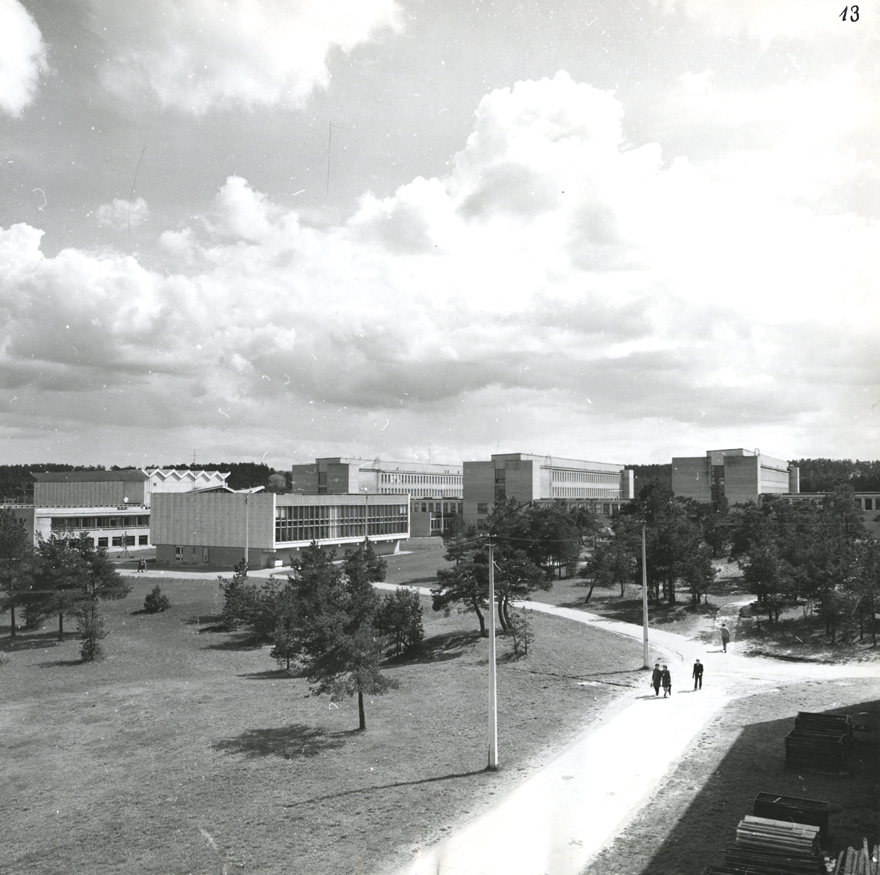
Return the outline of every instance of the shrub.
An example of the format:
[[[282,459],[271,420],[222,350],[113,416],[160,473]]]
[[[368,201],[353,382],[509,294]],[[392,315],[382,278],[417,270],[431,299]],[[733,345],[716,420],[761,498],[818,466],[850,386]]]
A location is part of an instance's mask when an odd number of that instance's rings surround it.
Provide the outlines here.
[[[150,593],[146,597],[144,601],[144,610],[148,613],[155,613],[162,612],[170,608],[170,602],[168,597],[162,594],[160,586],[156,585]]]
[[[521,609],[514,609],[511,613],[511,617],[510,632],[512,637],[513,649],[513,656],[518,657],[527,655],[530,643],[533,641],[534,636],[527,616],[527,612]]]

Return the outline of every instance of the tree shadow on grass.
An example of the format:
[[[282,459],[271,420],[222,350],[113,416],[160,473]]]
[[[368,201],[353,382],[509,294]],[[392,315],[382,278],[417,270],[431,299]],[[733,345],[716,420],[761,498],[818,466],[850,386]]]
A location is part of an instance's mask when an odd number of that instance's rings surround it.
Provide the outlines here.
[[[13,652],[53,647],[63,642],[59,641],[57,631],[29,633],[19,631],[15,638],[6,638],[0,645],[0,649],[7,652]],[[74,640],[77,636],[76,632],[64,633],[63,641]]]
[[[454,632],[436,635],[423,640],[417,647],[403,653],[390,656],[384,663],[389,666],[432,663],[452,660],[460,657],[480,639],[479,632]]]
[[[71,667],[85,665],[86,661],[80,658],[80,659],[46,661],[35,664],[38,668]]]
[[[249,673],[240,674],[236,677],[252,680],[292,680],[305,677],[304,673],[292,667],[289,669],[275,669]]]
[[[344,745],[347,737],[357,730],[331,732],[302,724],[292,724],[282,727],[248,730],[233,738],[221,740],[211,745],[215,750],[225,753],[244,755],[251,758],[267,756],[274,756],[289,760],[314,757],[324,752],[340,748]]]
[[[227,639],[215,642],[205,645],[204,649],[227,651],[244,650],[254,650],[259,649],[263,646],[263,642],[256,640],[251,632],[229,633],[226,629],[221,630],[229,636]],[[200,629],[200,634],[205,631]]]

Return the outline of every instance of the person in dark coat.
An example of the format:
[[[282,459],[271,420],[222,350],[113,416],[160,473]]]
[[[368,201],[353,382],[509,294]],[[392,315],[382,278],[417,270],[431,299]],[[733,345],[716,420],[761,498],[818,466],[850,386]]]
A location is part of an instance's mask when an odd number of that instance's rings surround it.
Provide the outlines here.
[[[722,623],[721,630],[721,636],[722,640],[723,652],[727,652],[727,646],[729,642],[730,638],[730,632],[726,624]]]
[[[659,691],[661,684],[661,677],[662,673],[658,662],[654,667],[650,684],[653,688],[655,692],[655,696],[659,696]]]
[[[661,675],[661,681],[664,691],[664,698],[671,695],[672,691],[671,686],[671,674],[667,666],[664,664]]]
[[[694,689],[695,691],[702,688],[702,680],[704,667],[700,660],[696,659],[693,669],[692,675],[694,680]]]

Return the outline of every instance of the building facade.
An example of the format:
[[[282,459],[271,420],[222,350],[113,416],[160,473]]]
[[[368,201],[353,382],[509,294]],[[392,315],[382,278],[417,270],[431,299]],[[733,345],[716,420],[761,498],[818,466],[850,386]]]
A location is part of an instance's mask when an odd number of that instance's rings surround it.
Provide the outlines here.
[[[378,459],[371,460],[337,457],[316,459],[314,463],[292,466],[291,472],[292,492],[306,494],[405,494],[413,498],[462,499],[462,466],[458,464],[386,461]]]
[[[154,468],[145,470],[135,469],[34,473],[34,504],[31,510],[31,530],[34,541],[40,538],[47,539],[53,534],[85,535],[93,546],[111,551],[151,547],[150,526],[150,509],[153,495],[171,491],[175,492],[224,487],[228,474],[215,471],[194,471]]]
[[[490,461],[463,462],[463,522],[465,530],[473,527],[479,530],[485,529],[494,505],[512,499],[520,503],[561,500],[571,504],[588,504],[598,515],[610,518],[617,512],[621,504],[633,499],[634,473],[623,465],[517,453],[493,455]]]
[[[675,495],[707,503],[724,498],[729,506],[748,503],[760,504],[760,495],[798,494],[799,490],[799,469],[788,462],[761,454],[760,452],[738,448],[706,451],[705,456],[691,457],[673,457],[672,462],[672,490]]]
[[[191,565],[235,566],[246,554],[250,568],[264,568],[290,564],[303,548],[315,541],[322,547],[339,548],[355,546],[368,537],[378,554],[397,552],[401,542],[409,537],[409,499],[401,495],[317,495],[196,491],[187,493],[161,493],[153,496],[152,531],[157,563]]]
[[[304,494],[348,494],[407,495],[411,501],[411,537],[438,535],[450,528],[462,511],[462,468],[461,464],[386,461],[379,459],[370,460],[339,457],[316,459],[314,463],[291,466],[292,492]]]

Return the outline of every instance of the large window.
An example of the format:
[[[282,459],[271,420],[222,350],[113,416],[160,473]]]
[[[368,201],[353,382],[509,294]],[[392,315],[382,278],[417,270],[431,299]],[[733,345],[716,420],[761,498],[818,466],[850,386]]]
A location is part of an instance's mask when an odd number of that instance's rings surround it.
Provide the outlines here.
[[[406,534],[408,530],[407,504],[384,505],[311,505],[276,507],[275,532],[275,542],[303,542],[371,537],[383,535]]]

